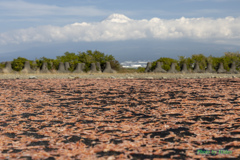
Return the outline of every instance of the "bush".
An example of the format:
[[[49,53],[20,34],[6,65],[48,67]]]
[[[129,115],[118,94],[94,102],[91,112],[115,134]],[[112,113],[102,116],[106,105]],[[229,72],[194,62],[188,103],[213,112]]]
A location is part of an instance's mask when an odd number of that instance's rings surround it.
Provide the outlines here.
[[[176,70],[180,71],[180,67],[177,60],[170,58],[163,57],[159,58],[157,61],[152,62],[151,72],[152,71],[156,68],[156,63],[159,62],[163,62],[162,68],[167,71],[170,70],[171,66],[172,63],[176,63]]]
[[[53,63],[57,60],[47,58],[45,57],[41,57],[41,58],[36,60],[37,65],[40,69],[44,62],[48,63],[47,64],[47,66],[48,70],[52,70],[57,68],[56,63]]]
[[[5,63],[1,62],[3,63],[0,63],[0,69],[6,68],[4,67],[6,66]]]
[[[196,55],[192,55],[192,59],[194,63],[194,66],[197,62],[199,64],[199,68],[202,70],[205,70],[205,67],[207,67],[207,58],[202,54],[194,54]]]
[[[183,56],[179,56],[179,60],[178,63],[181,69],[182,69],[183,64],[186,63],[188,71],[189,69],[192,70],[193,69],[192,65],[194,64],[194,60],[193,60],[189,57],[187,58]]]
[[[105,67],[105,65],[107,61],[110,62],[112,69],[117,70],[115,71],[119,71],[121,66],[119,62],[116,60],[115,59],[112,55],[105,55],[104,53],[97,51],[91,52],[93,51],[89,50],[86,52],[79,52],[78,56],[79,60],[79,63],[85,63],[85,71],[89,71],[90,69],[91,62],[92,63],[100,62],[101,68],[104,69]]]
[[[145,69],[144,67],[138,67],[137,70],[138,73],[144,73]]]
[[[21,71],[24,67],[25,62],[29,60],[27,59],[22,57],[18,57],[18,58],[13,60],[12,63],[12,69],[16,71]]]

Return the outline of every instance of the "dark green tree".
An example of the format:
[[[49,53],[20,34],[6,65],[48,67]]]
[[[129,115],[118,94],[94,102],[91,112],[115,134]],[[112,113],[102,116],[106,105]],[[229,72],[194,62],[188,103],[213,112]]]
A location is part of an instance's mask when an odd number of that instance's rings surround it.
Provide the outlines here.
[[[156,61],[152,62],[152,65],[151,70],[153,71],[155,69],[157,61],[158,62],[163,62],[162,68],[167,71],[171,68],[171,64],[174,63],[176,63],[176,70],[180,71],[180,67],[178,61],[174,59],[165,57],[162,57],[160,58]]]
[[[78,56],[79,58],[79,62],[85,63],[85,70],[88,71],[90,70],[90,67],[91,63],[101,62],[100,63],[102,70],[105,66],[105,64],[108,60],[109,61],[113,69],[117,70],[117,72],[120,68],[120,63],[116,60],[115,59],[112,55],[105,55],[104,53],[97,51],[97,50],[93,52],[94,51],[89,50],[86,52],[79,52]]]
[[[185,62],[187,66],[187,69],[191,69],[192,71],[192,64],[194,64],[194,60],[191,60],[193,59],[189,57],[187,58],[184,56],[178,56],[179,58],[178,63],[180,67],[180,69]]]
[[[41,57],[40,59],[36,59],[36,61],[37,65],[40,69],[42,65],[44,62],[48,62],[47,63],[48,70],[56,69],[57,66],[54,64],[55,59],[54,61],[54,59],[50,59],[45,57]]]
[[[225,62],[224,68],[225,66],[228,71],[230,68],[231,63],[235,62],[237,70],[239,70],[240,64],[240,53],[238,52],[225,52],[224,55],[225,53],[224,58],[224,64]]]
[[[18,57],[18,58],[13,60],[12,63],[12,69],[16,71],[21,71],[23,68],[26,61],[30,61],[27,59],[22,57]]]
[[[56,61],[53,61],[54,64],[58,66],[56,66],[57,69],[60,62],[66,63],[64,62],[69,62],[70,67],[69,70],[72,71],[74,70],[77,64],[78,62],[79,64],[79,56],[74,53],[65,52],[63,56],[58,56],[56,57]]]
[[[205,67],[207,67],[207,58],[202,54],[194,54],[193,56],[192,54],[192,59],[194,62],[195,63],[199,62],[197,63],[199,63],[199,67],[201,70],[205,70]]]

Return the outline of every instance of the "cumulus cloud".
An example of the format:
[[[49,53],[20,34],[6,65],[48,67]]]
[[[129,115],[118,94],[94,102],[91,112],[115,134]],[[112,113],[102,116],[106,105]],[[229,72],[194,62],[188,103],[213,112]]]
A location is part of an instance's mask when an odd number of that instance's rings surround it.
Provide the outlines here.
[[[10,32],[0,33],[0,44],[16,44],[38,42],[66,42],[73,41],[71,42],[88,41],[114,41],[136,39],[172,39],[187,38],[195,40],[201,40],[221,42],[228,41],[240,41],[240,18],[229,17],[216,19],[208,18],[187,18],[183,17],[179,19],[169,19],[171,20],[157,18],[137,20],[131,19],[121,14],[113,14],[101,22],[89,23],[84,22],[71,24],[62,27],[54,26],[41,26],[34,28],[29,28],[25,29],[17,30]]]

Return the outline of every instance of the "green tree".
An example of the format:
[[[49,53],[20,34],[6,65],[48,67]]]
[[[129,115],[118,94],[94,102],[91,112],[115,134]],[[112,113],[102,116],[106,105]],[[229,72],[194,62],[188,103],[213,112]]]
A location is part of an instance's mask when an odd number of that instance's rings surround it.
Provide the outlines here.
[[[226,52],[223,54],[225,54],[223,58],[224,58],[224,61],[226,69],[229,70],[230,68],[231,63],[235,62],[237,70],[239,70],[240,64],[240,53],[238,52]]]
[[[152,62],[152,65],[151,70],[153,71],[155,69],[156,65],[157,62],[163,62],[162,68],[167,71],[171,68],[171,64],[174,63],[176,63],[176,70],[180,71],[180,67],[177,60],[170,58],[164,57],[159,58],[157,61],[156,61]]]
[[[138,67],[137,70],[138,73],[144,73],[145,69],[144,67]]]
[[[48,63],[47,64],[48,71],[49,70],[56,69],[57,66],[54,64],[55,59],[54,61],[54,59],[50,59],[45,57],[40,57],[42,58],[36,59],[36,61],[37,65],[40,69],[44,62]]]
[[[179,58],[178,63],[180,67],[180,69],[185,62],[187,66],[187,69],[192,69],[192,64],[194,64],[194,60],[191,60],[193,59],[189,57],[187,58],[184,56],[178,56]]]
[[[51,61],[54,63],[52,64],[59,65],[60,62],[66,63],[64,62],[69,62],[70,67],[69,70],[72,71],[74,70],[77,64],[78,62],[79,64],[79,56],[74,53],[65,52],[63,56],[58,56],[56,57],[56,61]],[[58,66],[55,67],[58,68]]]
[[[79,62],[85,63],[85,70],[88,71],[90,70],[90,66],[92,62],[93,63],[100,62],[101,68],[103,68],[105,67],[105,63],[108,61],[110,62],[112,69],[114,69],[118,71],[120,68],[120,63],[111,55],[106,55],[103,53],[96,50],[94,52],[90,50],[87,50],[87,52],[79,52],[78,57],[79,58]]]
[[[27,59],[22,57],[18,57],[18,58],[13,60],[12,63],[12,69],[16,71],[21,71],[24,67],[25,62],[30,60]]]
[[[205,70],[205,68],[207,65],[207,58],[202,54],[195,54],[193,55],[192,56],[192,61],[193,59],[194,63],[197,63],[198,61],[199,67],[201,70]]]

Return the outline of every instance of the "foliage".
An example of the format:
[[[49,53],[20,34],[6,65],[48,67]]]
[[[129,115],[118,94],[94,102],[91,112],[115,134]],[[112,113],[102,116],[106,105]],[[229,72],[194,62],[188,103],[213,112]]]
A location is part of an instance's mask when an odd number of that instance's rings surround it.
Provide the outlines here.
[[[1,62],[3,63],[0,63],[0,69],[2,69],[6,66],[5,63]]]
[[[78,56],[80,64],[81,63],[85,63],[85,71],[89,71],[90,69],[91,62],[92,63],[100,62],[100,65],[102,69],[105,68],[105,64],[108,60],[110,62],[112,69],[119,71],[120,67],[120,63],[116,60],[115,59],[112,55],[105,55],[104,53],[97,51],[97,50],[93,52],[90,50],[86,51],[88,52],[79,52]]]
[[[193,61],[190,57],[186,58],[185,56],[179,56],[179,58],[178,63],[181,69],[182,69],[183,64],[186,63],[187,67],[187,69],[192,69],[192,65],[194,64],[194,59]]]
[[[47,66],[48,70],[56,69],[57,65],[56,67],[57,64],[53,62],[56,61],[54,59],[50,59],[45,57],[41,57],[40,59],[36,59],[36,61],[37,65],[40,69],[42,65],[44,62],[47,62]]]
[[[32,68],[40,68],[44,62],[47,62],[47,66],[49,70],[57,70],[60,62],[69,62],[70,66],[69,71],[73,71],[78,63],[85,63],[85,71],[89,71],[91,63],[99,62],[102,69],[104,69],[107,61],[110,62],[112,69],[122,73],[130,73],[137,72],[142,73],[146,69],[142,67],[135,69],[128,69],[122,68],[119,62],[111,55],[107,55],[103,53],[96,50],[94,51],[88,50],[85,52],[78,52],[78,54],[66,52],[61,56],[57,56],[56,59],[51,59],[44,57],[35,60],[36,64],[32,63],[35,62],[22,57],[17,58],[12,61],[12,66],[13,70],[18,71],[22,70],[26,61],[29,61]],[[157,62],[163,62],[162,68],[167,71],[169,70],[172,63],[176,63],[176,70],[180,71],[180,67],[182,67],[183,63],[186,63],[188,69],[193,69],[195,63],[198,62],[200,69],[205,70],[208,63],[211,63],[214,70],[218,70],[219,63],[223,63],[224,68],[229,71],[231,63],[235,62],[237,70],[240,70],[240,52],[225,52],[223,56],[219,57],[215,57],[211,56],[206,57],[202,54],[195,54],[190,57],[178,56],[179,60],[174,59],[165,57],[161,57],[152,63],[151,71],[154,71]],[[0,68],[4,68],[6,64],[0,64]],[[99,70],[98,66],[96,70]]]
[[[151,70],[153,71],[155,69],[156,65],[157,62],[163,62],[162,68],[167,71],[171,68],[171,64],[174,63],[176,63],[176,70],[180,71],[180,67],[177,60],[170,58],[164,57],[159,58],[157,61],[156,61],[152,62],[152,65]]]
[[[207,58],[202,54],[196,54],[192,55],[192,61],[194,61],[194,64],[198,63],[199,65],[199,67],[201,70],[205,70],[205,68],[207,65]],[[190,63],[190,60],[189,61]]]
[[[144,73],[145,69],[144,67],[138,67],[137,70],[138,73]]]
[[[78,62],[79,64],[79,56],[74,53],[65,52],[63,56],[57,56],[57,58],[54,62],[53,60],[54,65],[56,65],[55,67],[57,70],[60,62],[66,63],[64,62],[69,62],[70,67],[69,69],[70,71],[74,71],[74,70],[76,66]]]
[[[29,60],[27,59],[22,57],[18,57],[18,58],[13,60],[12,63],[12,69],[16,71],[19,71],[23,69],[24,67],[25,62]]]
[[[239,70],[240,64],[240,53],[238,52],[233,53],[235,52],[225,52],[224,55],[225,53],[224,58],[224,60],[227,71],[228,69],[229,68],[231,63],[234,62],[236,63],[236,67],[238,71]]]

